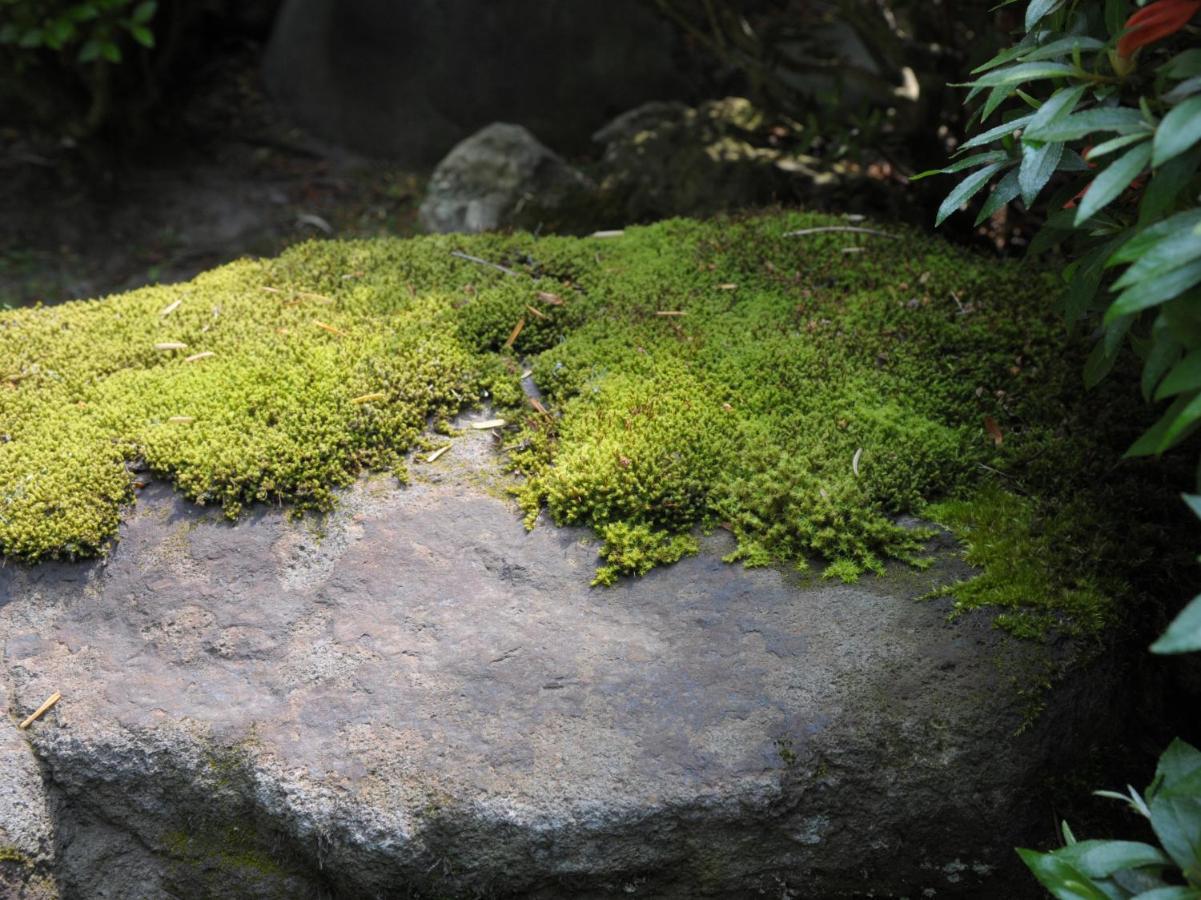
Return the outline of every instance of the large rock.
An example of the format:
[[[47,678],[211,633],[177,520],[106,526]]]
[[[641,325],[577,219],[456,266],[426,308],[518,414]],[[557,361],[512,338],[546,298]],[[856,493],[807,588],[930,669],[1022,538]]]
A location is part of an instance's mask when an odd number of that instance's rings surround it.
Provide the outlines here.
[[[481,232],[505,226],[524,226],[533,229],[543,224],[558,231],[585,219],[589,206],[595,203],[595,186],[522,126],[495,122],[458,144],[434,171],[420,213],[421,224],[431,232]]]
[[[303,124],[318,135],[363,151],[420,163],[436,161],[451,145],[494,120],[519,122],[564,151],[586,148],[589,134],[621,110],[658,97],[683,97],[688,80],[682,73],[677,31],[642,0],[612,0],[603,4],[559,0],[287,0],[277,20],[265,57],[265,79],[270,92]]]
[[[951,551],[927,574],[899,571],[851,587],[723,564],[724,532],[706,539],[703,554],[609,589],[588,589],[597,547],[583,531],[542,526],[527,534],[500,489],[488,436],[472,431],[435,464],[418,466],[416,485],[402,490],[383,480],[360,482],[321,529],[263,510],[233,525],[153,483],[143,492],[108,560],[0,568],[3,681],[14,720],[58,690],[64,700],[27,732],[55,804],[58,879],[65,895],[78,897],[461,896],[597,897],[894,896],[1018,897],[1038,894],[1017,867],[1012,845],[1045,820],[1043,779],[1113,718],[1111,680],[1081,673],[1060,684],[1036,718],[1029,686],[1057,664],[1051,649],[1006,638],[980,613],[948,621],[946,602],[912,602],[932,586],[965,574]]]

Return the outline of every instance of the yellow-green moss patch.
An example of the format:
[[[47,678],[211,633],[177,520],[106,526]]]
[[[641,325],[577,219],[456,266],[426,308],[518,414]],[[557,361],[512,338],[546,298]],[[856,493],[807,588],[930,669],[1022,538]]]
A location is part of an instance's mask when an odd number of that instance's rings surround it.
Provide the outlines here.
[[[980,515],[1002,510],[1011,521],[1045,521],[1040,509],[1114,464],[1118,453],[1081,403],[1078,369],[1041,277],[907,232],[893,240],[843,231],[791,232],[844,224],[828,217],[792,214],[703,223],[672,221],[605,239],[535,238],[525,235],[308,243],[274,260],[235,262],[183,285],[149,288],[95,302],[0,313],[0,553],[31,559],[98,552],[112,536],[137,483],[130,465],[142,461],[197,502],[219,504],[233,517],[249,502],[328,509],[335,491],[367,468],[404,474],[403,459],[428,426],[482,401],[507,411],[509,463],[525,477],[519,498],[531,522],[545,508],[556,522],[592,525],[604,539],[601,583],[694,553],[693,529],[723,526],[738,539],[733,558],[752,564],[821,562],[824,574],[850,581],[895,559],[922,565],[925,534],[898,519],[936,499],[957,498],[970,506],[941,507],[945,522],[979,537]],[[1029,556],[1025,591],[983,580],[962,594],[964,606],[1001,605],[1019,631],[1041,622],[1090,629],[1107,620],[1121,579],[1089,580],[1097,554],[1080,548],[1043,560],[1048,544],[1014,539],[1006,547]],[[526,407],[518,379],[529,368],[548,412]],[[1075,508],[1096,518],[1110,508],[1085,490]],[[999,478],[1028,501],[978,492]],[[976,549],[973,558],[996,566],[1002,557]]]

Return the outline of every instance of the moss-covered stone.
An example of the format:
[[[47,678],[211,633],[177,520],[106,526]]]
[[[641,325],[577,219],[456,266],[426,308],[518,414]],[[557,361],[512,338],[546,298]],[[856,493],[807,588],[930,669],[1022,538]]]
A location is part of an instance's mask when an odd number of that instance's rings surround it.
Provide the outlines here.
[[[322,509],[365,468],[404,473],[403,453],[420,444],[424,430],[481,401],[510,411],[509,461],[524,477],[519,500],[532,519],[545,508],[557,522],[593,525],[604,539],[601,583],[694,553],[693,528],[724,526],[737,538],[736,558],[752,564],[822,560],[826,575],[850,581],[895,559],[921,565],[924,534],[896,521],[938,499],[935,517],[970,537],[972,560],[1006,573],[1017,553],[1022,577],[976,581],[959,592],[961,607],[1002,606],[1002,624],[1026,634],[1057,626],[1090,631],[1109,621],[1124,585],[1119,573],[1096,574],[1108,547],[1103,529],[1045,528],[1047,522],[1099,522],[1116,503],[1112,487],[1089,489],[1119,455],[1080,398],[1078,366],[1040,276],[909,233],[895,240],[841,230],[789,233],[846,224],[826,217],[790,214],[700,223],[676,220],[596,240],[494,235],[304,244],[273,260],[236,262],[183,285],[148,288],[104,300],[0,314],[0,553],[29,559],[99,552],[112,535],[137,483],[129,464],[142,460],[199,503],[220,503],[231,517],[255,501]],[[522,369],[531,369],[549,413],[523,407]],[[1129,418],[1130,405],[1109,400],[1108,415]],[[1138,552],[1152,554],[1154,535],[1145,533]]]

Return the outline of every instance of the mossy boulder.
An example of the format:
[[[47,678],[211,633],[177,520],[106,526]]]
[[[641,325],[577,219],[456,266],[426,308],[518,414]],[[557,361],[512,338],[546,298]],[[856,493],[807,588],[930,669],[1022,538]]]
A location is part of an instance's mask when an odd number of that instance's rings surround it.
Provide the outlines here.
[[[27,732],[52,801],[54,872],[68,894],[103,885],[109,896],[746,896],[751,890],[827,895],[1018,897],[1036,892],[1010,848],[1042,841],[1051,775],[1114,739],[1127,698],[1108,637],[1155,576],[1172,574],[1171,467],[1118,465],[1121,452],[1141,427],[1142,405],[1126,374],[1097,394],[1080,391],[1081,350],[1049,303],[1050,275],[979,258],[909,232],[793,212],[705,222],[671,221],[604,239],[536,238],[523,234],[304,244],[273,260],[243,260],[182,284],[0,316],[0,684],[19,719],[57,690],[64,699]]]

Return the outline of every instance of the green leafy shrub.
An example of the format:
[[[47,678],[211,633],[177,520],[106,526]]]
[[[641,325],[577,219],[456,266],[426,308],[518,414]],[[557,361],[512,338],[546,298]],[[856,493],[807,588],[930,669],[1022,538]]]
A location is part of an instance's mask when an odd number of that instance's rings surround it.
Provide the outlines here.
[[[1009,203],[1046,204],[1048,215],[1030,250],[1036,254],[1060,247],[1072,261],[1064,269],[1063,309],[1071,323],[1096,321],[1100,331],[1084,371],[1089,387],[1104,378],[1128,345],[1143,359],[1142,392],[1147,401],[1168,403],[1159,420],[1127,450],[1129,457],[1159,455],[1189,438],[1201,425],[1201,53],[1197,29],[1189,24],[1201,7],[1197,0],[1155,0],[1136,11],[1124,0],[1034,0],[1027,5],[1022,39],[974,71],[967,102],[977,101],[980,132],[960,146],[957,160],[937,173],[967,173],[947,197],[937,216],[940,224],[988,186],[993,186],[976,219],[979,224]],[[1155,648],[1158,653],[1201,649],[1201,597]],[[1189,498],[1199,511],[1201,500]]]
[[[1137,897],[1143,900],[1198,900],[1201,896],[1201,751],[1178,739],[1171,744],[1160,759],[1154,779],[1142,796],[1131,787],[1128,795],[1104,791],[1097,794],[1128,802],[1133,810],[1148,821],[1160,846],[1141,842],[1113,840],[1077,840],[1066,822],[1061,825],[1065,846],[1048,854],[1021,848],[1019,855],[1049,892],[1060,900],[1118,900]]]
[[[114,92],[114,78],[110,68],[123,62],[134,48],[155,48],[158,4],[151,0],[0,0],[0,77],[5,83],[0,98],[23,110],[23,118],[74,136],[86,135],[98,129],[111,114]]]

